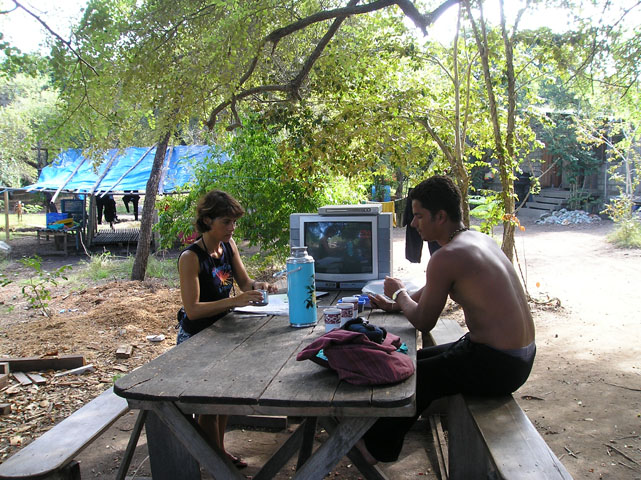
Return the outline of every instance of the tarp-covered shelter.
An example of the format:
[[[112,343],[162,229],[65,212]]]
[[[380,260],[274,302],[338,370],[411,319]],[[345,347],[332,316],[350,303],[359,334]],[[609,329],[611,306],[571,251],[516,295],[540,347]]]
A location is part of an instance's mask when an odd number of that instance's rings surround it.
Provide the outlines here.
[[[157,148],[131,147],[123,150],[114,149],[106,151],[103,155],[103,161],[95,169],[93,159],[84,156],[81,149],[70,149],[63,152],[49,165],[42,170],[37,183],[23,188],[28,191],[50,191],[76,193],[76,194],[121,193],[129,191],[137,191],[144,195]],[[195,165],[216,154],[212,146],[175,146],[167,149],[157,194],[166,194],[187,183],[192,179]],[[224,155],[218,160],[222,163],[228,158]]]
[[[64,200],[75,218],[79,218],[82,224],[81,230],[89,244],[98,243],[99,233],[94,219],[96,210],[96,198],[109,194],[119,195],[132,193],[145,195],[156,151],[155,147],[131,147],[124,149],[113,149],[103,152],[101,161],[95,161],[95,157],[85,156],[82,149],[69,149],[59,154],[51,164],[42,169],[37,182],[21,189],[30,192],[48,192],[53,193],[52,201],[55,202],[60,193],[71,194],[78,200]],[[162,167],[157,195],[170,194],[193,179],[195,167],[216,155],[218,163],[224,163],[229,158],[224,154],[220,154],[213,146],[197,145],[168,147]],[[111,243],[118,242],[119,237],[110,232],[100,243]],[[129,239],[137,242],[138,232],[136,228]],[[86,207],[86,199],[90,200],[88,213]]]

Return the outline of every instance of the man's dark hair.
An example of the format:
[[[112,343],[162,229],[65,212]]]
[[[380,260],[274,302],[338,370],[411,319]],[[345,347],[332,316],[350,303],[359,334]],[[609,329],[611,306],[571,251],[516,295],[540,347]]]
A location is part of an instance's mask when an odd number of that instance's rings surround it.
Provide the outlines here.
[[[234,219],[240,218],[244,214],[244,210],[238,201],[230,195],[225,192],[218,190],[212,190],[200,199],[197,207],[196,226],[198,232],[203,233],[209,231],[210,227],[204,221],[205,217],[213,219],[220,217],[230,217]]]
[[[458,222],[462,219],[461,202],[461,194],[459,188],[449,177],[437,175],[429,178],[423,181],[412,190],[410,194],[410,200],[416,200],[421,203],[422,207],[428,210],[434,216],[439,210],[444,210],[452,221]]]

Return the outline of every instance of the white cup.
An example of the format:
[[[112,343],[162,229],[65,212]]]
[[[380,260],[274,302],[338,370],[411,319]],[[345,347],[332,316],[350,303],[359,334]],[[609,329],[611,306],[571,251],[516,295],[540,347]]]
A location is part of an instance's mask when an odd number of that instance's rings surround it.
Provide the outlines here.
[[[324,318],[326,333],[341,326],[341,310],[337,308],[333,307],[332,308],[328,308],[324,310]]]
[[[358,309],[359,301],[358,297],[353,296],[351,297],[343,297],[341,300],[342,303],[350,303],[354,305],[354,310],[352,319],[353,318],[357,318],[358,316]]]
[[[336,306],[340,309],[341,314],[340,323],[341,327],[348,321],[354,318],[354,305],[351,303],[340,303]]]

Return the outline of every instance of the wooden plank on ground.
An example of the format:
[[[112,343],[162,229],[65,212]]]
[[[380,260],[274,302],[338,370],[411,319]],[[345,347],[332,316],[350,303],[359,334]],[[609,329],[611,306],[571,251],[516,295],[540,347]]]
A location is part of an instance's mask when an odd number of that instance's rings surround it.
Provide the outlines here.
[[[38,385],[42,385],[46,383],[46,379],[40,375],[36,373],[27,373],[27,375],[32,382]]]
[[[133,346],[131,345],[121,345],[117,348],[116,353],[116,358],[130,358],[132,354],[133,350]]]
[[[1,389],[8,385],[9,381],[9,375],[7,374],[0,374],[0,389]]]
[[[0,359],[2,363],[8,363],[9,367],[12,372],[18,371],[22,372],[52,370],[71,369],[79,367],[85,364],[84,356],[80,355],[69,355],[57,357],[43,357],[4,358]]]
[[[11,413],[12,409],[12,408],[11,404],[4,403],[0,403],[0,415],[5,415]]]
[[[12,374],[17,381],[22,385],[30,385],[33,383],[31,379],[24,373],[20,372],[13,372]]]

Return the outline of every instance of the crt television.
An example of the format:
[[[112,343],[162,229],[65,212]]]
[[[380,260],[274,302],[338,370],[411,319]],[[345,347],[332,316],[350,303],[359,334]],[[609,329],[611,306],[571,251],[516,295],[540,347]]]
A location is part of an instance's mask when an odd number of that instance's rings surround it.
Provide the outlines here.
[[[317,289],[360,289],[369,281],[383,278],[392,273],[392,228],[393,224],[392,213],[364,214],[357,209],[340,214],[298,213],[290,215],[290,246],[306,246],[308,253],[315,259],[315,277]]]

